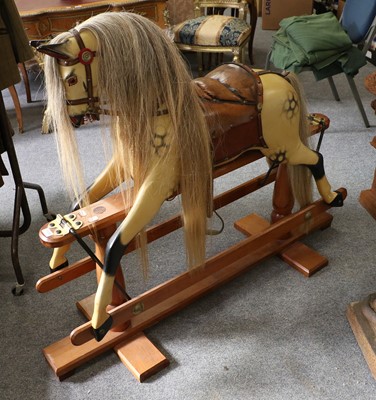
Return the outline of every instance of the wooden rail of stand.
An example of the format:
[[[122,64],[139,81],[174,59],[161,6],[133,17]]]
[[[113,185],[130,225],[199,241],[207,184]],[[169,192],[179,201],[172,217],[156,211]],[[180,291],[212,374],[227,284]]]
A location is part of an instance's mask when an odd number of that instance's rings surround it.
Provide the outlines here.
[[[204,293],[222,284],[238,275],[242,272],[269,257],[277,254],[300,238],[306,235],[305,228],[311,223],[310,232],[321,227],[324,220],[330,223],[324,212],[330,208],[327,204],[320,200],[305,208],[270,226],[270,228],[254,236],[247,238],[217,255],[207,260],[204,265],[193,272],[186,272],[175,278],[117,307],[109,312],[113,319],[113,326],[132,320],[130,334],[149,327],[154,323],[187,305]],[[72,332],[71,338],[73,345],[81,345],[93,338],[90,321]],[[151,309],[160,309],[150,319]],[[339,189],[345,198],[347,192],[343,189]],[[142,310],[139,314],[136,310]],[[175,297],[175,301],[171,300]]]

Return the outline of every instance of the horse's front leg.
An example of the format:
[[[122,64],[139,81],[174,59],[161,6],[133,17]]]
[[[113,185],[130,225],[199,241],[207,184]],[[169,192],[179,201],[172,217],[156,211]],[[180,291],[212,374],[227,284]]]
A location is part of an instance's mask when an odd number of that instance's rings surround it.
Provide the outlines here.
[[[103,269],[95,297],[94,310],[91,322],[96,340],[100,341],[105,335],[111,327],[112,321],[106,310],[111,301],[115,274],[127,245],[153,218],[156,215],[166,198],[170,197],[176,188],[177,184],[177,174],[176,169],[173,165],[166,162],[153,169],[145,180],[137,194],[133,205],[130,211],[108,242],[106,249]]]
[[[117,187],[117,178],[116,180],[117,169],[113,159],[112,159],[96,179],[93,183],[87,190],[87,197],[89,204],[93,203],[97,201],[102,198],[113,190]],[[49,262],[50,271],[54,272],[67,266],[68,262],[66,255],[70,248],[70,244],[54,249],[53,254]],[[72,211],[80,208],[81,204],[81,200],[77,199],[72,207]]]

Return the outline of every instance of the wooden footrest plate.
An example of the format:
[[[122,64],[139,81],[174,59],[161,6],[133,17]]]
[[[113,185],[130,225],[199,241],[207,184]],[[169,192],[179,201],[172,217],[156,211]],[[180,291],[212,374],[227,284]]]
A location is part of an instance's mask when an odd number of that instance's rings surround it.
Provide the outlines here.
[[[136,378],[141,382],[163,369],[169,365],[169,361],[150,341],[142,332],[130,339],[114,347],[114,350],[117,354],[123,363]]]
[[[328,259],[304,244],[300,242],[296,242],[286,249],[280,254],[281,259],[304,275],[308,277],[312,275],[324,267],[328,265]]]
[[[311,276],[316,272],[328,264],[327,258],[318,253],[301,242],[295,242],[283,250],[279,255],[281,259],[307,277]],[[240,220],[236,221],[234,225],[236,229],[248,236],[256,235],[268,228],[270,224],[267,220],[255,214],[252,214]],[[333,217],[329,213],[324,213],[315,221],[316,229],[323,229],[330,225]]]
[[[125,331],[121,332],[109,331],[103,340],[99,342],[92,340],[80,346],[74,346],[69,336],[43,349],[44,355],[57,377],[61,380],[71,375],[74,370],[88,361],[108,350],[113,349],[117,354],[123,363],[137,379],[141,382],[163,369],[169,365],[169,361],[142,332],[140,332],[129,338],[129,332]],[[91,319],[94,303],[94,294],[86,298],[76,304],[78,309],[87,319]]]

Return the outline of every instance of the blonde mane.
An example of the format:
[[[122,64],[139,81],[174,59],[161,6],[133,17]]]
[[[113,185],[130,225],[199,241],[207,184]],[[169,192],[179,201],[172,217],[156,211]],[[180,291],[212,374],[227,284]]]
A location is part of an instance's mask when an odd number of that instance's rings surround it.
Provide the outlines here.
[[[200,264],[205,260],[205,244],[206,216],[211,207],[210,190],[212,174],[211,143],[201,103],[196,93],[191,76],[178,50],[162,30],[145,18],[136,14],[124,13],[104,13],[91,18],[76,27],[78,31],[87,29],[96,37],[98,44],[97,54],[98,60],[98,92],[101,102],[101,108],[109,109],[112,114],[107,126],[111,137],[112,151],[118,170],[118,185],[134,186],[134,196],[144,181],[150,165],[150,148],[154,136],[153,121],[159,108],[167,109],[172,125],[172,137],[168,151],[177,155],[180,178],[180,187],[186,243],[187,262],[190,267]],[[57,137],[59,155],[68,190],[76,197],[85,191],[75,133],[70,121],[65,103],[65,94],[56,59],[51,57],[45,57],[45,71],[48,102],[48,115]],[[53,39],[52,43],[62,43],[73,34],[65,32]]]

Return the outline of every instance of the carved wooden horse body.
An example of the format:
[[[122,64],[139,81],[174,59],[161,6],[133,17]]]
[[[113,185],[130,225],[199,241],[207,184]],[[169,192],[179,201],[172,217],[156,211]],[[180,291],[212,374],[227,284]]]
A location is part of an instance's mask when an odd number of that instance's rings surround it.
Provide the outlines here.
[[[106,168],[86,193],[87,201],[94,202],[124,182],[133,182],[133,207],[108,242],[102,274],[96,294],[92,325],[97,340],[101,340],[112,324],[105,309],[110,303],[115,273],[126,246],[151,220],[165,200],[177,191],[181,193],[188,265],[192,267],[200,265],[205,257],[205,240],[206,218],[211,205],[210,192],[213,151],[215,163],[223,163],[252,148],[258,149],[273,162],[285,162],[293,166],[307,165],[314,177],[319,191],[325,202],[334,206],[342,206],[342,195],[332,191],[324,172],[322,156],[306,147],[305,141],[308,131],[305,106],[293,74],[287,78],[263,71],[254,72],[244,65],[230,64],[221,66],[205,77],[192,81],[178,52],[164,33],[150,21],[135,14],[123,13],[99,14],[78,26],[71,32],[59,35],[50,44],[39,46],[38,50],[53,57],[46,57],[45,67],[48,98],[48,114],[58,136],[60,155],[69,186],[76,186],[75,195],[83,191],[75,174],[80,171],[74,140],[74,132],[68,117],[79,127],[85,115],[97,118],[99,114],[108,114],[114,155]],[[65,261],[66,248],[56,249],[50,265],[52,269]],[[295,191],[301,203],[306,204],[308,190],[306,185]],[[304,167],[296,170],[308,170]]]

